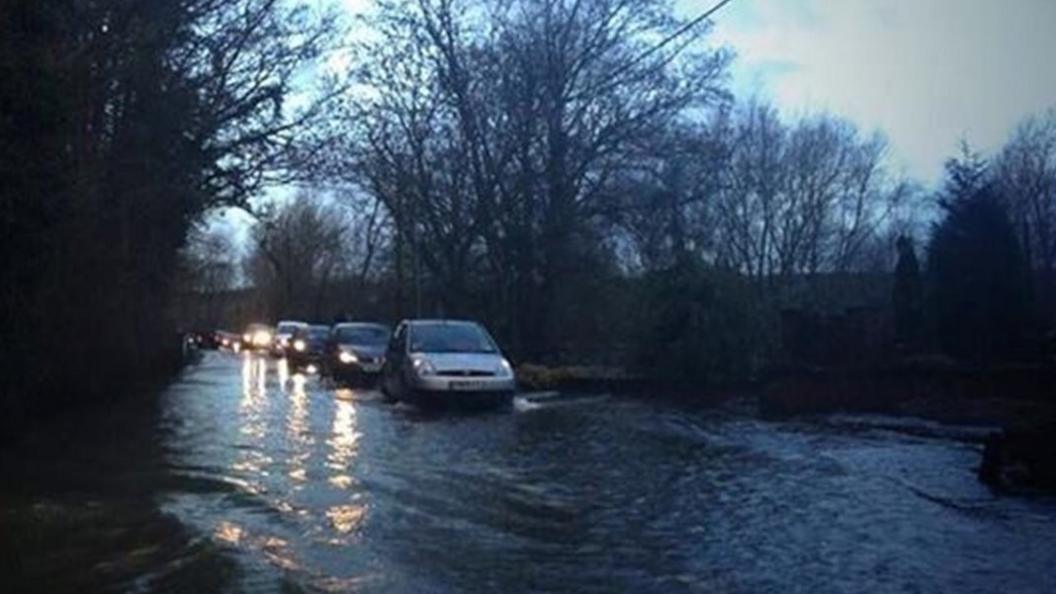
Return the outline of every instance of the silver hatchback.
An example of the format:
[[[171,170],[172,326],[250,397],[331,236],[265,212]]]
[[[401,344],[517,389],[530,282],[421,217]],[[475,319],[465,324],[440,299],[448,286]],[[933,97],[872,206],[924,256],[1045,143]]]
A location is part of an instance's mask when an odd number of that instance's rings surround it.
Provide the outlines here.
[[[501,406],[509,403],[516,387],[513,369],[487,331],[476,322],[451,320],[410,320],[399,323],[390,340],[382,373],[382,391],[391,398],[429,407],[480,407]]]

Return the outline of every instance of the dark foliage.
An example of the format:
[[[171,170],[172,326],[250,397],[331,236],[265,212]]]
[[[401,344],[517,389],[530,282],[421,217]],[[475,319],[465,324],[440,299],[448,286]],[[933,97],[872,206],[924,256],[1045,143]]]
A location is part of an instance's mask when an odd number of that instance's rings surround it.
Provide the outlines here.
[[[915,249],[912,239],[901,235],[897,241],[898,259],[895,270],[893,297],[896,341],[909,348],[918,346],[922,334],[923,310],[923,284]]]
[[[688,259],[682,259],[670,268],[650,274],[643,281],[645,295],[639,315],[638,363],[659,379],[699,386],[699,384],[725,384],[749,380],[757,370],[765,354],[766,338],[762,305],[755,296],[754,290],[741,275],[708,267]]]
[[[1015,355],[1028,315],[1028,294],[1027,275],[1018,241],[1002,199],[992,185],[984,184],[977,188],[979,178],[960,176],[966,170],[955,163],[948,166],[951,174],[947,197],[943,202],[946,218],[934,228],[928,255],[929,306],[939,344],[948,354],[974,361],[990,361]]]
[[[179,250],[191,226],[206,208],[222,204],[244,204],[272,171],[280,170],[284,145],[296,122],[283,115],[282,100],[294,71],[317,51],[327,27],[278,2],[264,0],[155,2],[11,0],[0,4],[0,262],[0,356],[7,370],[0,381],[0,417],[12,428],[24,417],[110,396],[136,383],[160,378],[178,362],[177,329],[166,315]]]

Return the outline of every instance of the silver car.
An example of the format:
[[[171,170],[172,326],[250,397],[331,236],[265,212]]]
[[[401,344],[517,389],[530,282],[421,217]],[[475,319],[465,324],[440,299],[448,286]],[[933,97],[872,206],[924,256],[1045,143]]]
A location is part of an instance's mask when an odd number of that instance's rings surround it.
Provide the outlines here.
[[[451,320],[410,320],[399,323],[390,340],[382,372],[382,391],[391,398],[429,407],[480,407],[501,406],[509,403],[516,388],[513,369],[492,338],[482,326],[474,322]]]

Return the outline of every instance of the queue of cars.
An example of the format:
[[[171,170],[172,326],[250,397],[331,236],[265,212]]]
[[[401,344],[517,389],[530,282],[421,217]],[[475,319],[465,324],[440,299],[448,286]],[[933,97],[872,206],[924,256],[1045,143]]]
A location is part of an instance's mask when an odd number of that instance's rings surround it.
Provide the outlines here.
[[[426,407],[491,407],[509,403],[516,388],[514,370],[496,342],[482,325],[473,321],[438,319],[414,319],[401,321],[394,330],[383,324],[364,322],[339,323],[332,326],[285,320],[272,327],[262,324],[249,324],[241,337],[221,332],[214,333],[217,345],[231,350],[264,353],[285,358],[291,370],[327,375],[336,381],[359,385],[378,385],[387,399],[403,401]]]

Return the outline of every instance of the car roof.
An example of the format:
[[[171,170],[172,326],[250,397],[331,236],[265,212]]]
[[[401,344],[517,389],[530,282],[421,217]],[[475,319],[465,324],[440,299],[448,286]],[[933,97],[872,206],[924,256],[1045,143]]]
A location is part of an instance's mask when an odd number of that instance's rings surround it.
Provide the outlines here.
[[[376,322],[343,322],[334,325],[333,329],[352,328],[379,328],[388,329],[388,325]]]
[[[426,325],[449,324],[455,325],[458,324],[481,325],[477,322],[472,320],[458,319],[409,319],[402,322],[409,325]]]

